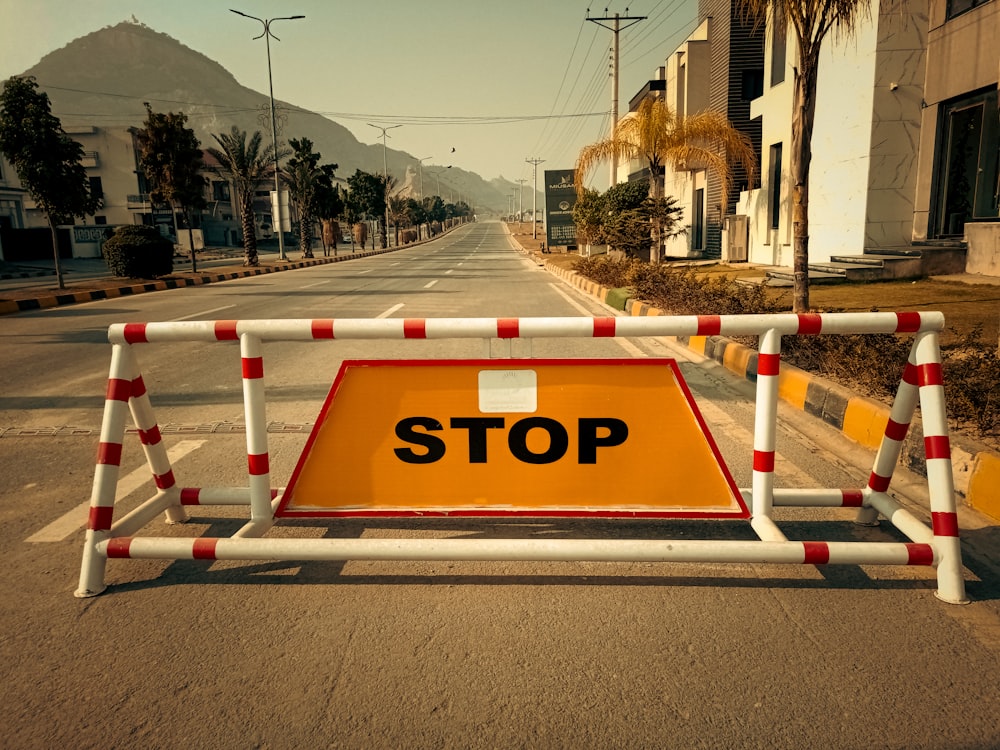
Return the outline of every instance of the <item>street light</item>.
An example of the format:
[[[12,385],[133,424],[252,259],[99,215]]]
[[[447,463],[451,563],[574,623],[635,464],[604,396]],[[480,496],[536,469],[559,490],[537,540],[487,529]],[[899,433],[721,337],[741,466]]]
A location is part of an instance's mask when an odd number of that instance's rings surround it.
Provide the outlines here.
[[[430,156],[417,159],[418,163],[419,173],[420,199],[422,200],[424,196],[422,181],[422,161],[430,159],[434,157]]]
[[[437,182],[437,193],[438,197],[441,197],[440,184],[440,174],[444,172],[447,169],[451,169],[453,165],[449,165],[443,169],[431,171],[431,173],[435,175]]]
[[[234,9],[229,9],[235,14],[255,20],[262,23],[264,31],[261,35],[253,38],[255,40],[264,37],[266,42],[269,82],[270,111],[272,130],[272,142],[274,162],[275,200],[276,205],[272,205],[272,213],[277,213],[277,222],[272,218],[272,224],[277,224],[279,251],[279,260],[287,260],[285,252],[282,226],[279,169],[279,158],[277,144],[276,123],[269,40],[272,37],[279,41],[281,40],[270,32],[270,23],[279,20],[292,20],[305,19],[304,15],[263,19],[250,15]]]
[[[388,205],[389,189],[387,172],[386,147],[387,130],[402,127],[401,124],[384,127],[370,123],[366,123],[372,127],[382,131],[383,149],[384,185],[385,213],[385,231],[386,241],[388,245],[389,214]]]

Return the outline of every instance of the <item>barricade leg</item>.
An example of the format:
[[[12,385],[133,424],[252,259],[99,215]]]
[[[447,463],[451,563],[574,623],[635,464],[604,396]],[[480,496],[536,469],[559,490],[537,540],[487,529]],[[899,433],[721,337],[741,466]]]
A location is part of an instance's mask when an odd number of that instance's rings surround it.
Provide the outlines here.
[[[75,596],[81,598],[96,596],[107,588],[104,581],[107,560],[106,556],[97,552],[98,545],[110,538],[125,428],[125,423],[133,380],[134,360],[127,345],[117,344],[112,347],[111,363],[88,519],[79,583]]]
[[[264,533],[274,521],[270,480],[269,459],[263,377],[263,363],[261,342],[259,337],[243,333],[240,338],[249,479],[251,519],[253,527],[245,530],[243,534]]]
[[[941,361],[936,331],[917,333],[914,346],[917,356],[917,377],[923,430],[933,535],[937,560],[938,580],[937,596],[947,603],[967,603],[964,584],[948,425],[945,404]]]
[[[751,524],[757,534],[765,541],[783,541],[784,536],[772,521],[777,408],[781,342],[780,335],[776,330],[770,329],[760,336],[759,342],[757,388],[753,445],[753,455]]]
[[[865,494],[883,493],[887,490],[894,470],[898,463],[904,441],[912,421],[918,399],[916,352],[917,339],[915,339],[910,351],[906,365],[891,408],[889,420],[875,458]],[[877,525],[878,511],[867,503],[858,512],[855,522],[862,525]]]
[[[133,421],[138,431],[138,435],[157,488],[173,501],[165,509],[166,522],[170,524],[187,522],[188,517],[180,502],[180,491],[176,484],[169,457],[165,448],[146,388],[137,364],[132,355],[132,371],[131,396],[128,402]]]

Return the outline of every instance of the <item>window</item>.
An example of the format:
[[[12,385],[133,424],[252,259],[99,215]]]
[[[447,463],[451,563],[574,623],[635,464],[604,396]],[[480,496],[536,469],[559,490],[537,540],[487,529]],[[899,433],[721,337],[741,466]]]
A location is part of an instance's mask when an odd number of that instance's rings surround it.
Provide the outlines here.
[[[782,143],[770,146],[769,163],[769,203],[770,225],[772,229],[778,229],[780,225],[782,158]]]
[[[212,199],[216,201],[230,201],[231,199],[230,185],[228,182],[220,181],[212,181]]]
[[[102,178],[98,176],[90,176],[89,179],[91,196],[98,199],[102,199],[104,195],[102,183]]]
[[[950,19],[988,2],[990,0],[949,0],[947,4],[947,18]]]
[[[752,100],[762,96],[764,85],[764,73],[763,69],[742,70],[741,98],[746,101]]]
[[[695,191],[693,200],[692,211],[691,242],[691,250],[698,250],[703,249],[704,245],[704,231],[705,227],[704,206],[705,201],[704,198],[705,191],[702,187]]]
[[[96,215],[94,218],[95,225],[107,225],[107,217],[102,215]]]
[[[785,81],[787,33],[787,24],[784,16],[779,16],[775,13],[772,17],[772,51],[770,75],[770,83],[772,87]]]

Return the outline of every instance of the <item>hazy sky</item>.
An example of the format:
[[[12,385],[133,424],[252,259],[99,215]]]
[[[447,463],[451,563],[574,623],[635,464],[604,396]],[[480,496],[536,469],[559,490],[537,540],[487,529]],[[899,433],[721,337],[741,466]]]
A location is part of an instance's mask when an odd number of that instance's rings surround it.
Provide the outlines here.
[[[261,18],[305,14],[305,20],[274,22],[271,50],[275,98],[324,114],[351,130],[362,143],[381,143],[381,133],[367,124],[402,125],[389,131],[388,145],[438,165],[450,164],[479,173],[485,178],[532,179],[527,157],[545,159],[539,170],[570,168],[581,146],[605,136],[609,125],[611,32],[586,19],[588,7],[591,17],[626,13],[626,3],[582,0],[421,0],[270,0],[84,0],[0,0],[0,80],[25,71],[47,54],[92,31],[134,18],[219,62],[245,86],[266,94],[268,90],[266,52],[260,23],[228,12],[230,7]],[[620,111],[694,27],[698,0],[639,0],[628,4],[629,15],[648,17],[620,34]]]

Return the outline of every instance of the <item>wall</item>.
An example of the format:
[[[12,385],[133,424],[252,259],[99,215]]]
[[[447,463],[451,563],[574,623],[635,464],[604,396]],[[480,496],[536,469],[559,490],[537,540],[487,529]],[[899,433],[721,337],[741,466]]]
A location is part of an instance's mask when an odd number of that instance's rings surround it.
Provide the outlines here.
[[[874,90],[871,132],[871,154],[864,245],[870,249],[899,247],[909,245],[913,238],[913,216],[917,186],[923,89],[926,74],[927,12],[911,6],[904,15],[891,6],[882,9],[879,20],[874,82]]]
[[[832,254],[861,253],[864,246],[871,141],[876,30],[872,24],[863,24],[853,39],[834,44],[832,37],[825,40],[820,60],[814,134],[812,140],[813,156],[809,184],[809,262],[828,262]]]

